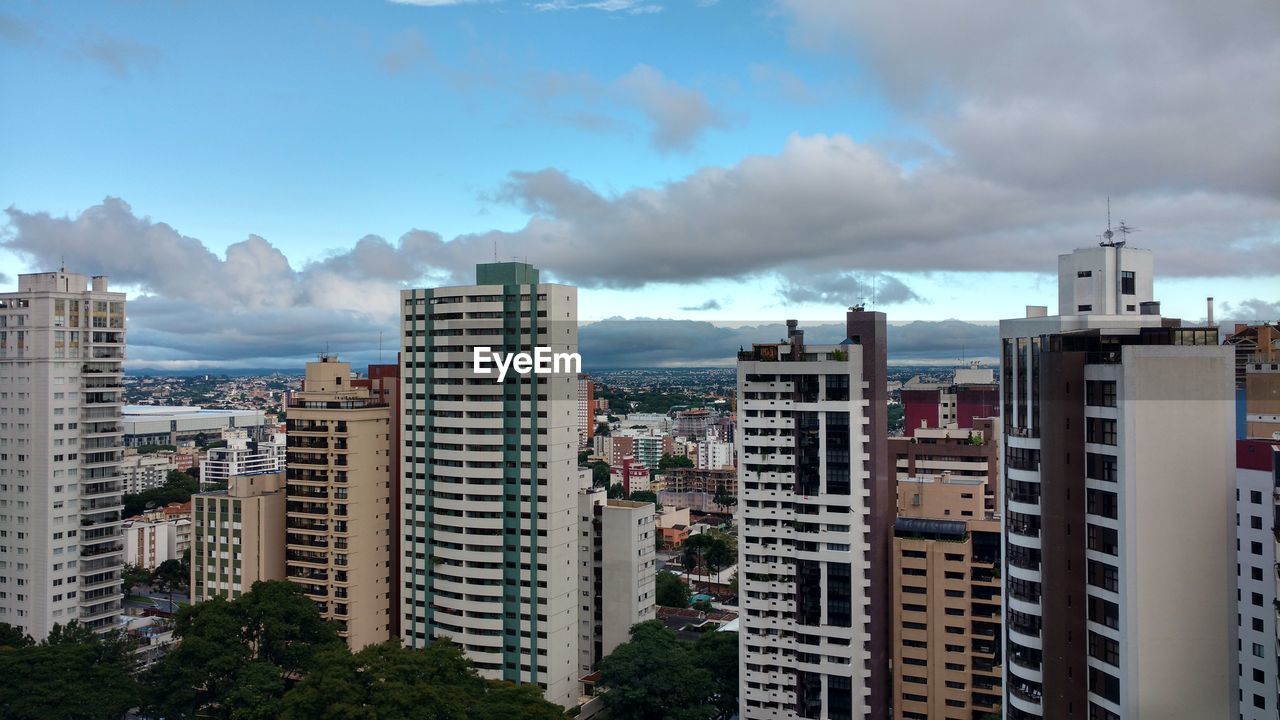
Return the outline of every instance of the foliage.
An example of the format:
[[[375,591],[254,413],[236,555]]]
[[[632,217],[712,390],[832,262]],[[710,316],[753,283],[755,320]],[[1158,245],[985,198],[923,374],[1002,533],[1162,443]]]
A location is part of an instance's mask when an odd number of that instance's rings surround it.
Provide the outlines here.
[[[122,574],[123,585],[122,592],[127,595],[133,587],[140,585],[149,584],[153,573],[148,569],[139,565],[125,564]]]
[[[151,713],[171,718],[193,718],[198,714],[234,719],[271,718],[280,715],[281,702],[292,681],[312,668],[317,654],[331,648],[345,647],[334,626],[321,618],[315,604],[293,583],[279,581],[256,582],[248,593],[233,601],[217,598],[179,611],[174,632],[181,642],[146,673],[144,681],[147,688],[146,707]]]
[[[637,502],[646,502],[654,504],[655,508],[660,509],[661,507],[657,497],[656,493],[650,490],[639,490],[631,493],[627,499]]]
[[[166,444],[144,444],[137,446],[136,450],[140,454],[151,454],[165,451],[172,452],[177,450],[176,445]]]
[[[676,575],[669,571],[664,570],[657,573],[655,583],[656,604],[665,607],[685,608],[689,606],[690,591],[687,585]]]
[[[30,636],[25,634],[17,627],[4,623],[0,623],[0,651],[12,649],[18,649],[28,647],[34,645],[34,641]]]
[[[658,472],[664,472],[673,468],[693,468],[695,463],[686,455],[663,454],[659,462]]]
[[[712,502],[724,507],[731,507],[737,504],[737,498],[733,495],[728,493],[722,482],[717,482],[716,489]]]
[[[905,411],[903,405],[896,403],[889,403],[887,409],[887,419],[888,433],[891,435],[898,435],[903,432],[904,420],[904,415]]]
[[[593,451],[587,450],[583,450],[578,453],[578,467],[586,467],[589,459]]]
[[[602,460],[598,460],[588,464],[592,471],[592,479],[594,487],[602,487],[608,484],[610,477],[610,467],[607,461]]]
[[[612,499],[622,499],[625,494],[625,489],[621,483],[610,483],[607,487],[606,497]]]
[[[130,517],[140,514],[151,508],[159,508],[173,502],[182,503],[187,502],[193,493],[199,492],[199,481],[189,473],[173,470],[168,473],[165,485],[136,494],[124,494],[124,517]]]
[[[0,652],[0,716],[9,720],[89,720],[121,717],[139,702],[139,685],[131,673],[134,668],[133,643],[118,630],[100,636],[74,621],[66,625],[56,625],[43,642],[34,645],[28,637],[20,646],[8,646]],[[0,632],[7,644],[14,631],[10,629]]]
[[[632,626],[630,641],[622,644],[600,662],[601,683],[607,690],[602,697],[602,702],[610,720],[713,720],[722,717],[720,707],[726,699],[721,696],[721,682],[714,678],[712,668],[702,663],[720,664],[719,647],[708,646],[702,653],[695,644],[682,642],[659,621],[649,621]],[[737,703],[735,681],[732,704]]]
[[[497,720],[501,718],[532,718],[536,720],[561,720],[563,716],[562,708],[544,700],[538,688],[482,679],[471,668],[460,647],[446,640],[438,640],[423,649],[410,649],[393,642],[370,646],[353,655],[337,647],[318,657],[315,669],[285,696],[280,717],[284,720],[330,720],[400,718],[412,720]]]
[[[606,422],[601,422],[597,424],[594,434],[598,436],[609,436],[611,432],[609,424]]]
[[[714,631],[703,634],[696,642],[693,649],[696,664],[710,672],[712,678],[713,690],[711,701],[718,711],[718,720],[728,720],[738,712],[738,659],[739,637],[737,632]]]

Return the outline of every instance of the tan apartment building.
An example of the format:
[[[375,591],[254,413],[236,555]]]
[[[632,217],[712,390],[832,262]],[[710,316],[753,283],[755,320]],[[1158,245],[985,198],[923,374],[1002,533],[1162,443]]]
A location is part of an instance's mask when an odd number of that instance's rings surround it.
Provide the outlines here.
[[[893,717],[898,720],[968,720],[999,714],[1002,694],[1000,563],[1000,525],[992,504],[1000,464],[993,420],[975,420],[973,428],[919,428],[915,437],[889,439],[889,450],[897,469],[897,514],[893,544]]]
[[[194,494],[192,498],[191,568],[190,589],[192,602],[197,603],[219,596],[234,599],[246,592],[259,580],[282,580],[285,576],[285,478],[282,472],[230,476],[226,490]]]
[[[327,356],[307,365],[303,389],[291,397],[287,410],[287,502],[286,573],[319,607],[324,617],[338,622],[340,634],[354,651],[391,638],[391,546],[394,541],[391,529],[391,407],[373,394],[367,383],[353,385],[350,364]]]

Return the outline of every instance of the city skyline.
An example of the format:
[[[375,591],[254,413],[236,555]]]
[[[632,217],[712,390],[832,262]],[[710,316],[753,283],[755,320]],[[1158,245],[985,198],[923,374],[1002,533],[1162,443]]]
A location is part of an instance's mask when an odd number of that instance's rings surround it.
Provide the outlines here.
[[[1122,13],[1096,3],[1042,14],[980,9],[938,11],[906,23],[883,5],[824,2],[614,2],[370,3],[338,12],[322,5],[134,8],[15,5],[0,15],[0,75],[17,96],[40,100],[39,110],[0,118],[0,147],[10,161],[0,180],[6,223],[0,231],[0,275],[50,271],[74,257],[77,271],[105,274],[130,296],[132,364],[158,367],[297,366],[328,340],[337,351],[374,347],[380,330],[392,338],[398,290],[460,281],[480,260],[526,258],[556,280],[581,286],[583,321],[620,317],[742,323],[755,318],[826,317],[865,297],[894,321],[993,320],[1019,314],[1025,302],[1052,304],[1052,256],[1094,244],[1111,214],[1142,229],[1131,241],[1159,256],[1157,293],[1168,315],[1201,320],[1206,295],[1218,298],[1218,319],[1263,320],[1280,315],[1275,291],[1280,179],[1265,159],[1278,142],[1266,119],[1280,110],[1280,92],[1264,76],[1280,48],[1280,13],[1262,3],[1228,13],[1133,6]]]

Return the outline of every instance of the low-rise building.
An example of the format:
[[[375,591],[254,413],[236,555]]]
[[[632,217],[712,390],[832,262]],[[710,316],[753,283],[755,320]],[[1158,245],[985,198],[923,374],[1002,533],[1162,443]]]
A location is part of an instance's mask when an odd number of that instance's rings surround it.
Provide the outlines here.
[[[621,484],[625,495],[629,496],[633,492],[651,490],[651,475],[649,467],[629,456],[624,456],[620,462],[610,467],[610,484]]]
[[[127,450],[120,466],[120,472],[124,481],[124,493],[129,494],[136,494],[165,485],[170,471],[178,469],[171,453],[160,453],[140,454],[133,450]]]
[[[210,441],[219,439],[224,430],[233,429],[245,430],[252,439],[264,439],[270,428],[264,411],[248,409],[209,409],[193,406],[125,405],[123,409],[122,423],[124,431],[124,445],[131,447],[146,445],[177,445],[185,441],[206,440]]]
[[[193,603],[219,596],[234,599],[250,589],[257,580],[285,580],[285,540],[286,506],[285,477],[283,471],[253,475],[237,475],[229,478],[227,490],[192,495],[192,543],[190,596]]]

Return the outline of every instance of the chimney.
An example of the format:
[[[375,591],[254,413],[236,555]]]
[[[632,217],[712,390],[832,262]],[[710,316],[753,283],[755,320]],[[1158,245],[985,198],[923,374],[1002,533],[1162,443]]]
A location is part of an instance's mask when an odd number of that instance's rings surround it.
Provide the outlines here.
[[[1214,326],[1214,312],[1213,297],[1211,296],[1207,298],[1207,326]]]

